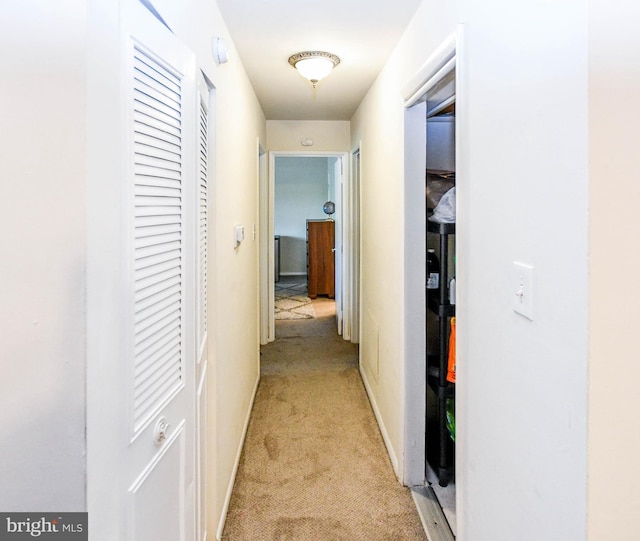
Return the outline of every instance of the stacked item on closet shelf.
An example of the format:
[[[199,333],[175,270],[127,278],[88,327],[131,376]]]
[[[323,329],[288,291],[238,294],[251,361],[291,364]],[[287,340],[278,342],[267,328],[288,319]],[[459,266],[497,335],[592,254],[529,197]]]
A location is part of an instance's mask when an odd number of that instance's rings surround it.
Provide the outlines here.
[[[455,173],[450,173],[429,171],[427,175],[427,205],[431,213],[427,221],[428,251],[427,307],[435,317],[435,325],[429,325],[427,330],[433,350],[428,352],[427,365],[427,459],[438,477],[439,485],[446,486],[454,479],[455,431],[455,296],[455,278],[450,280],[453,255],[451,248],[455,241]]]

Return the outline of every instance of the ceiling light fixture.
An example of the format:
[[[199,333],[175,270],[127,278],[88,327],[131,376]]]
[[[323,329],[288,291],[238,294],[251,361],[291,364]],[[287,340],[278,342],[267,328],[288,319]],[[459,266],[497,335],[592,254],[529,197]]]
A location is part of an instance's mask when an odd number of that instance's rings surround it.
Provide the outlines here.
[[[333,54],[321,51],[304,51],[293,55],[289,57],[289,64],[295,68],[301,75],[309,80],[315,89],[318,82],[329,74],[340,62],[340,58]]]

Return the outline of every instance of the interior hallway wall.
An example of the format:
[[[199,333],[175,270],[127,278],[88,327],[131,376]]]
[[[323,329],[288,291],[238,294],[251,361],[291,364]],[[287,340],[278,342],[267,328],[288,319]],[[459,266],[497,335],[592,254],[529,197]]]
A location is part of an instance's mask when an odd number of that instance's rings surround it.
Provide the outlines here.
[[[587,10],[583,1],[521,3],[425,0],[399,45],[352,120],[352,144],[362,140],[363,310],[362,359],[377,355],[378,375],[365,371],[390,444],[391,456],[401,477],[404,458],[404,332],[412,332],[412,321],[404,322],[402,299],[403,262],[412,258],[403,252],[403,199],[423,195],[403,193],[403,87],[444,38],[456,30],[456,23],[464,22],[464,58],[460,64],[462,89],[457,103],[462,146],[458,166],[458,314],[458,375],[459,383],[458,438],[459,535],[466,541],[563,539],[581,541],[586,535],[587,298],[588,209],[587,80]],[[527,319],[513,311],[514,260],[534,265],[534,321]]]
[[[70,0],[63,11],[50,2],[11,0],[3,3],[0,21],[0,67],[4,75],[0,84],[0,142],[3,158],[1,219],[3,231],[0,273],[2,280],[2,301],[0,305],[0,367],[3,373],[0,388],[0,423],[3,443],[0,447],[0,509],[5,512],[43,510],[86,511],[85,368],[85,297],[86,191],[85,182],[86,138],[85,116],[86,96],[86,0]]]
[[[267,150],[271,151],[326,152],[348,151],[350,147],[350,123],[346,121],[311,121],[267,120]],[[302,144],[303,139],[309,139],[313,141],[312,145],[306,146]]]
[[[640,195],[638,142],[640,138],[640,104],[637,98],[640,93],[640,41],[636,29],[640,16],[638,3],[591,1],[589,5],[589,21],[590,221],[590,299],[589,312],[590,340],[588,537],[590,541],[610,540],[631,541],[637,538],[640,527],[640,469],[637,464],[640,453],[640,426],[637,389],[640,378],[640,342],[637,335],[640,286],[633,276],[640,263],[640,252],[638,248]]]
[[[398,478],[403,479],[405,458],[404,353],[405,312],[403,283],[404,279],[404,109],[401,89],[433,51],[456,27],[455,8],[450,4],[427,1],[423,3],[380,75],[369,91],[352,119],[351,148],[360,146],[361,174],[361,292],[362,296],[361,335],[361,363],[371,394],[372,401]]]

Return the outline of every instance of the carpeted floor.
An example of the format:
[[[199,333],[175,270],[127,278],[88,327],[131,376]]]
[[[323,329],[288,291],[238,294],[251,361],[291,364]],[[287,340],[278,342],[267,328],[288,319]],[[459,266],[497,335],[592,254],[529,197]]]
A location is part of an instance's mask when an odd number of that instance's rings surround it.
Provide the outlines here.
[[[262,374],[231,501],[223,537],[225,541],[391,541],[426,539],[409,490],[397,482],[358,371],[357,347],[341,339],[335,329],[335,319],[322,305],[320,312],[325,316],[309,320],[277,321],[276,340],[262,349]]]

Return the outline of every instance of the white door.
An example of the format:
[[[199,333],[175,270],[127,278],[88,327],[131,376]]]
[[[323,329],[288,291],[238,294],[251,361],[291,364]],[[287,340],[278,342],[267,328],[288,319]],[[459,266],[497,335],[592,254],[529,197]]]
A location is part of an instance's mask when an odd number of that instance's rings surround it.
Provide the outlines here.
[[[125,476],[126,540],[137,541],[191,540],[195,538],[196,480],[194,463],[196,439],[195,409],[196,401],[196,368],[199,348],[206,342],[206,334],[196,327],[199,322],[206,330],[206,312],[197,311],[196,299],[198,268],[197,234],[203,231],[198,227],[196,150],[195,141],[198,128],[196,109],[195,56],[137,2],[128,2],[126,14],[124,87],[128,93],[126,146],[128,165],[124,185],[126,199],[123,233],[128,251],[123,255],[125,292],[122,309],[125,334],[123,351],[127,370],[122,375],[122,388],[127,390],[126,448],[122,454],[121,474]]]
[[[211,180],[209,153],[211,148],[209,135],[214,125],[211,118],[210,110],[215,94],[208,86],[201,73],[198,80],[198,96],[199,124],[197,152],[198,169],[197,216],[197,236],[198,240],[197,257],[197,270],[198,274],[196,302],[197,310],[197,359],[195,380],[196,384],[196,479],[197,539],[201,541],[207,538],[206,523],[206,488],[205,481],[207,477],[207,417],[208,337],[208,269],[209,223],[209,187]]]
[[[344,229],[343,194],[343,171],[344,167],[343,158],[334,158],[334,172],[333,174],[335,190],[335,203],[336,207],[335,218],[336,218],[335,229],[334,252],[335,256],[335,296],[336,318],[338,334],[343,336],[343,301],[344,297],[343,293],[343,233]]]
[[[360,150],[358,149],[352,154],[352,173],[349,178],[348,187],[345,191],[347,196],[345,224],[347,224],[345,238],[345,280],[348,284],[345,289],[348,294],[348,302],[345,298],[345,317],[347,321],[345,325],[345,338],[354,343],[359,343],[360,309],[359,310],[360,298],[359,292],[360,286],[360,210],[359,205],[360,199],[359,195],[360,177]],[[348,307],[348,317],[346,316]]]

